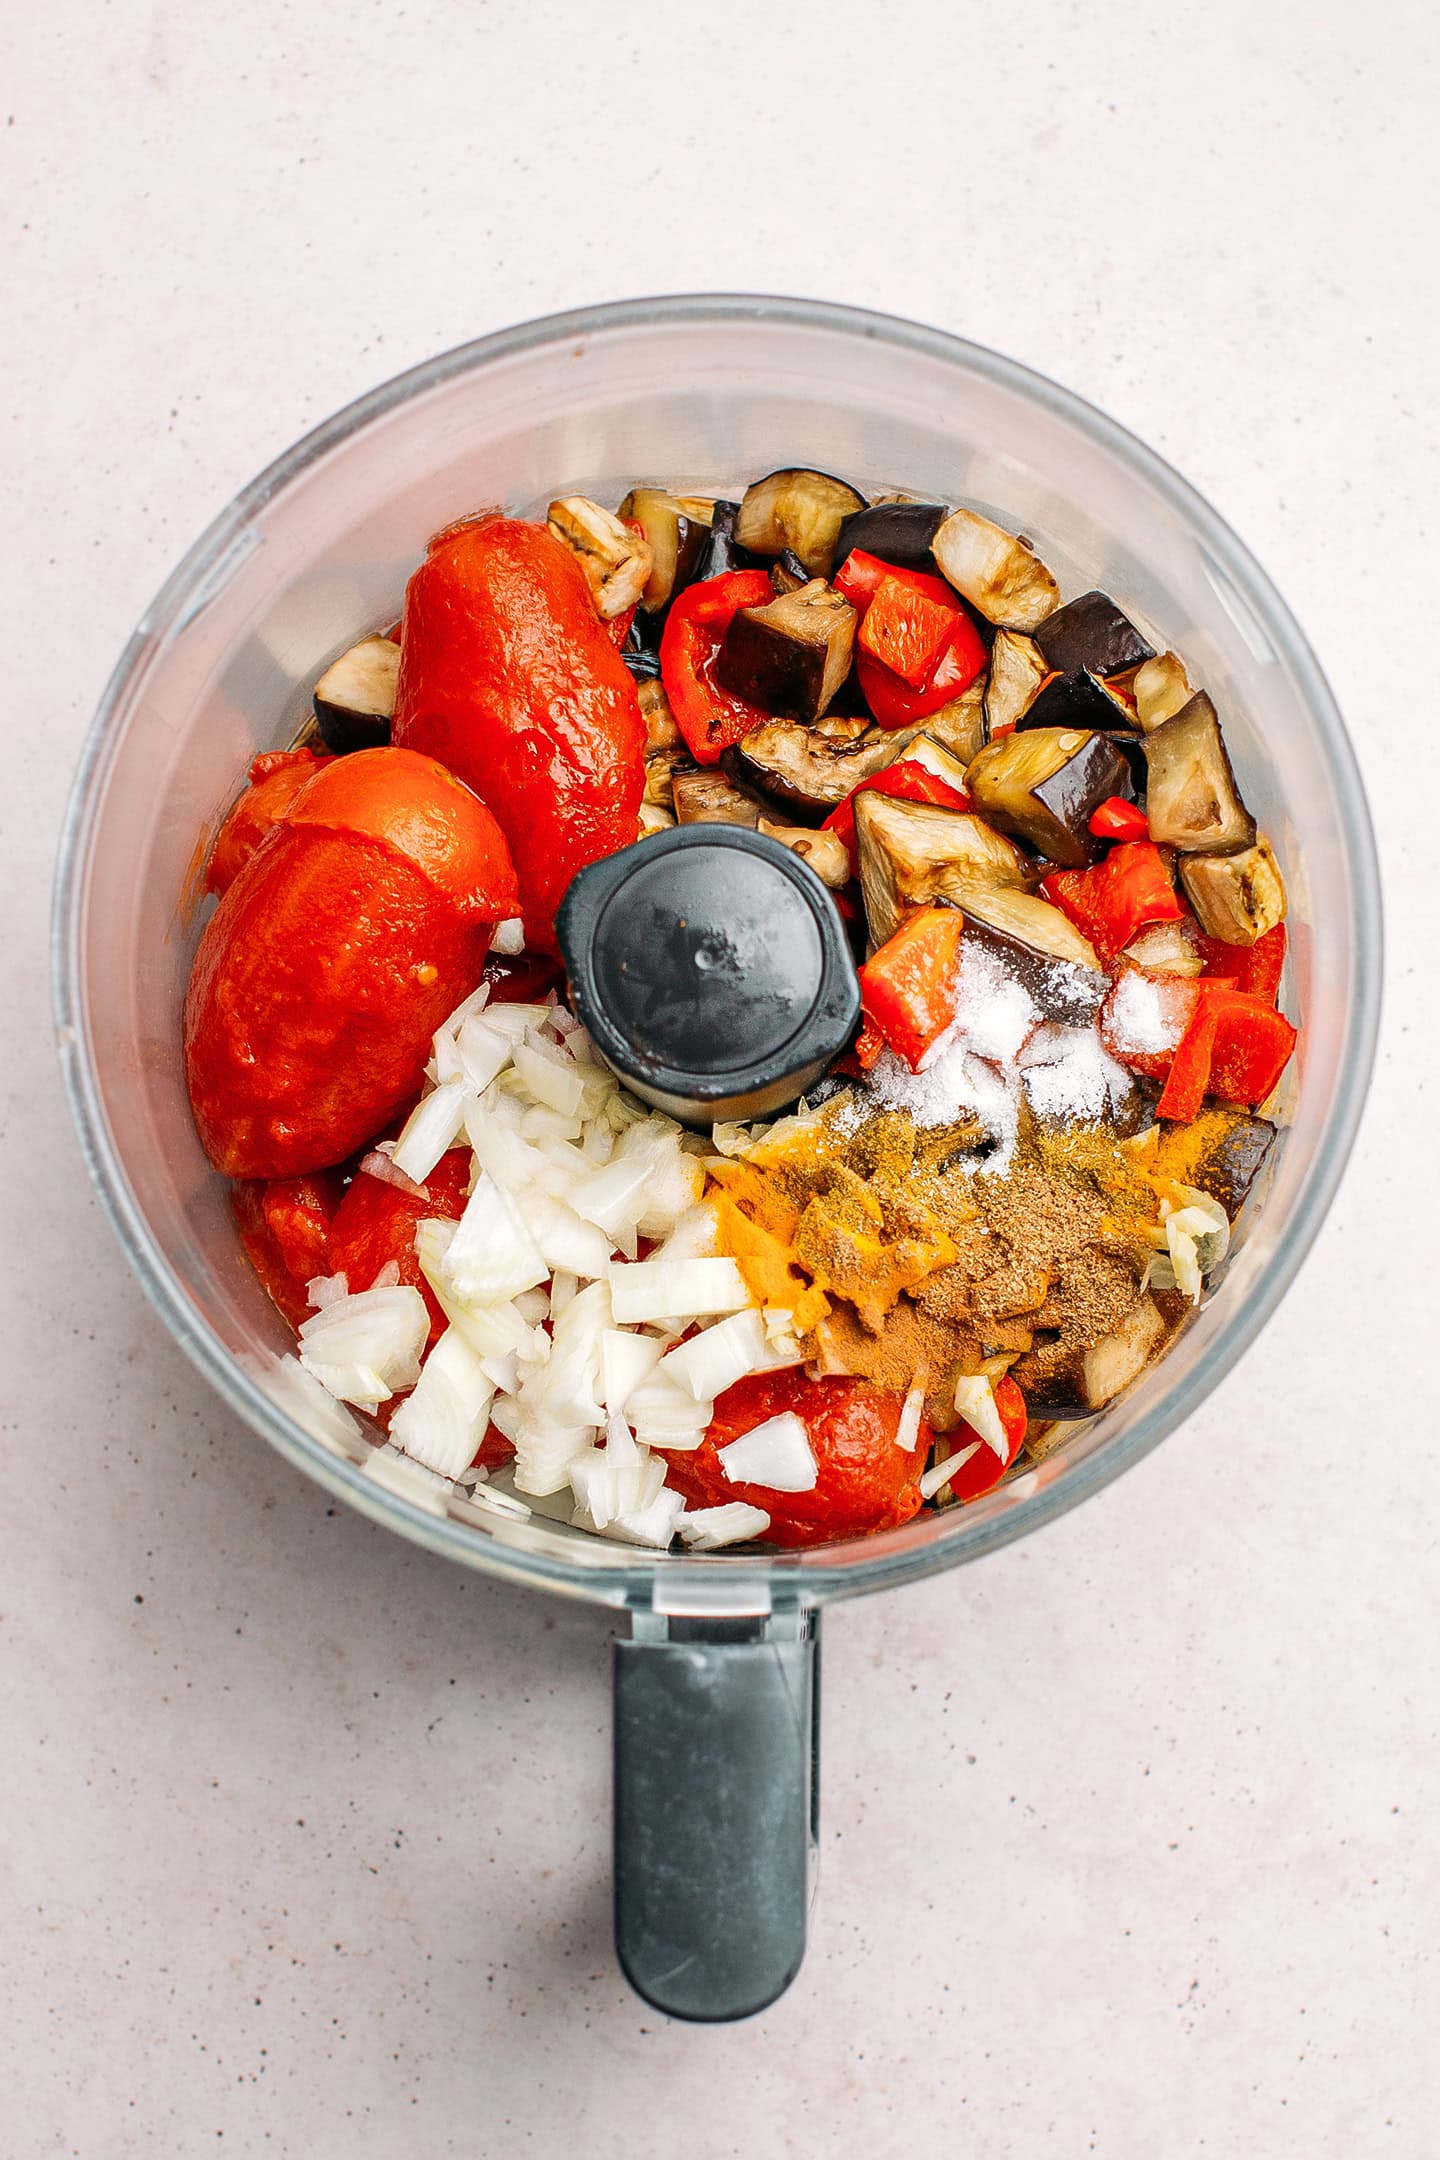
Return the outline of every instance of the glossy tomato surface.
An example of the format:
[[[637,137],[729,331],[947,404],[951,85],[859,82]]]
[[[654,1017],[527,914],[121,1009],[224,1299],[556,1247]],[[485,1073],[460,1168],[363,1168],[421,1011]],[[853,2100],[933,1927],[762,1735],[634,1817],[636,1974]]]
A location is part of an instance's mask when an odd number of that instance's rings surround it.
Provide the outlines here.
[[[596,610],[578,559],[543,525],[495,514],[464,523],[438,535],[407,589],[392,739],[436,757],[483,796],[505,832],[517,869],[528,944],[552,951],[554,912],[576,871],[635,839],[644,784],[645,729],[635,684]]]
[[[933,1438],[929,1427],[922,1424],[914,1449],[902,1450],[894,1442],[904,1402],[901,1395],[849,1377],[811,1379],[798,1367],[742,1379],[716,1399],[714,1418],[699,1449],[668,1454],[667,1481],[696,1509],[743,1501],[765,1510],[771,1518],[765,1541],[789,1548],[862,1535],[900,1526],[911,1519],[922,1505],[918,1484]],[[788,1411],[802,1419],[817,1466],[817,1485],[807,1493],[781,1493],[764,1486],[729,1479],[717,1451],[771,1418]]]
[[[214,843],[206,869],[205,890],[218,895],[223,893],[266,835],[284,818],[298,793],[326,761],[309,749],[263,753],[249,766],[247,788],[229,813]]]
[[[193,1114],[205,1150],[219,1170],[238,1177],[289,1177],[342,1162],[381,1130],[394,1111],[418,1093],[433,1030],[479,982],[494,921],[514,905],[513,874],[502,836],[484,805],[447,773],[412,752],[381,749],[330,762],[299,794],[287,815],[238,872],[201,937],[185,1003],[185,1057]]]

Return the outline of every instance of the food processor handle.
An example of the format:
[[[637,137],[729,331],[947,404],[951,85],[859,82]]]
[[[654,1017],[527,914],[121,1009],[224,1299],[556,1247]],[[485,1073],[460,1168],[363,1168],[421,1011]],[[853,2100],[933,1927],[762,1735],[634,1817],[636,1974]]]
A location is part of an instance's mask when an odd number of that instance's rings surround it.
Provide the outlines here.
[[[819,1614],[806,1612],[759,1622],[671,1621],[667,1630],[616,1642],[614,1663],[615,1851],[615,1936],[619,1961],[632,1986],[656,2009],[681,2020],[715,2022],[745,2018],[777,2000],[795,1976],[803,1957],[818,1798]]]

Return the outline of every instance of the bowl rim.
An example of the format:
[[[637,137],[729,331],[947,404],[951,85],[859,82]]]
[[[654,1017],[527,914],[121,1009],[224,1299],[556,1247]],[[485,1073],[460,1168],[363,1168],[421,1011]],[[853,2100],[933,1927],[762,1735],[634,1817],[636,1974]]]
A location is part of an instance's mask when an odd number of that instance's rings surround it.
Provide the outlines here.
[[[1091,403],[1035,370],[970,339],[905,318],[829,301],[750,293],[702,292],[616,300],[536,317],[459,344],[376,385],[301,436],[237,493],[183,554],[139,619],[102,692],[71,787],[57,856],[52,917],[52,1006],[65,1086],[87,1168],[130,1266],[173,1337],[226,1403],[299,1469],[367,1516],[429,1549],[495,1576],[613,1606],[751,1611],[822,1602],[902,1585],[982,1556],[1065,1514],[1130,1469],[1189,1417],[1260,1333],[1295,1279],[1333,1202],[1363,1112],[1379,1027],[1384,926],[1374,833],[1355,755],[1330,686],[1300,626],[1261,565],[1212,505],[1145,442]],[[396,408],[496,362],[613,331],[707,322],[728,325],[769,323],[842,334],[966,368],[1072,422],[1134,469],[1183,517],[1261,623],[1308,708],[1332,775],[1339,825],[1354,884],[1358,927],[1332,1111],[1276,1251],[1243,1304],[1225,1321],[1207,1358],[1120,1435],[1060,1476],[992,1508],[984,1500],[956,1513],[947,1536],[892,1550],[897,1534],[789,1554],[667,1556],[617,1544],[576,1546],[576,1560],[509,1544],[387,1489],[290,1418],[201,1320],[138,1206],[111,1140],[88,1047],[80,988],[90,835],[116,752],[127,702],[164,639],[180,630],[222,581],[256,513],[320,460]]]

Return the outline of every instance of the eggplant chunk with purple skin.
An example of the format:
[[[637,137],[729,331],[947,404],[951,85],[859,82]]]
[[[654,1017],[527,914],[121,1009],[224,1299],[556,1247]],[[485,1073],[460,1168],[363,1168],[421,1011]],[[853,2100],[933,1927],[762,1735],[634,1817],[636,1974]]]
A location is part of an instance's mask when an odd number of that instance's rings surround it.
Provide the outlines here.
[[[717,767],[694,767],[688,761],[672,769],[671,793],[676,821],[682,825],[701,823],[722,823],[757,828],[765,806],[753,793],[739,785]]]
[[[1136,700],[1137,715],[1141,729],[1148,732],[1179,713],[1195,694],[1187,676],[1183,662],[1173,652],[1164,652],[1146,661],[1134,674],[1132,685]]]
[[[892,501],[875,503],[846,517],[840,526],[835,555],[838,564],[856,548],[893,566],[933,574],[932,540],[949,513],[945,506],[924,502]]]
[[[651,567],[638,603],[642,611],[653,615],[663,609],[676,592],[692,581],[709,533],[709,520],[687,509],[682,499],[661,488],[633,488],[616,512],[621,523],[638,523],[651,553]]]
[[[1094,1021],[1111,986],[1092,945],[1058,908],[1038,896],[1017,890],[991,889],[972,892],[958,903],[965,917],[967,946],[972,942],[992,954],[1008,973],[1019,980],[1046,1019],[1071,1027],[1086,1027]]]
[[[908,909],[940,902],[964,907],[970,897],[999,887],[1019,889],[1034,881],[1035,867],[1024,852],[980,816],[968,812],[899,800],[869,789],[855,796],[854,809],[860,880],[871,939],[878,948],[893,935]]]
[[[1255,822],[1241,800],[1213,703],[1204,692],[1195,694],[1179,713],[1144,735],[1143,744],[1147,770],[1146,806],[1151,840],[1186,853],[1222,853],[1252,846],[1256,836]]]
[[[1083,867],[1098,859],[1104,849],[1089,831],[1089,821],[1100,803],[1115,795],[1129,800],[1132,792],[1128,762],[1107,735],[1082,730],[1054,728],[1012,733],[988,745],[969,765],[966,783],[977,808],[998,827],[1028,842],[1053,862],[1068,867]]]
[[[1205,934],[1229,944],[1248,947],[1285,918],[1286,896],[1282,874],[1269,843],[1262,834],[1251,847],[1228,853],[1182,855],[1179,865],[1180,881]]]
[[[1050,669],[1066,677],[1084,672],[1102,678],[1125,674],[1154,657],[1154,649],[1108,595],[1095,589],[1056,609],[1035,631],[1035,641]]]
[[[972,510],[956,509],[938,527],[931,546],[934,558],[945,578],[979,614],[1000,627],[1032,632],[1058,605],[1059,589],[1054,577],[1027,542]]]
[[[741,506],[737,503],[723,498],[712,501],[709,527],[704,537],[691,582],[700,583],[737,569],[756,566],[757,557],[737,541],[735,529]]]
[[[777,471],[752,484],[744,494],[735,526],[735,536],[740,546],[760,556],[775,557],[790,549],[812,577],[827,577],[833,565],[841,524],[846,517],[865,508],[865,498],[852,487],[833,476],[813,470],[796,468]]]
[[[824,713],[850,670],[857,616],[850,603],[818,577],[796,590],[780,594],[768,603],[736,612],[714,661],[714,678],[723,688],[767,711],[814,721]]]
[[[722,759],[722,768],[732,772],[742,785],[752,786],[786,806],[796,817],[818,824],[834,811],[856,785],[890,764],[919,730],[890,732],[868,722],[830,714],[812,728],[793,720],[777,720],[752,730]]]
[[[312,697],[318,730],[328,750],[341,754],[389,743],[400,657],[400,645],[376,634],[362,640],[335,660],[318,680]]]
[[[1084,670],[1072,675],[1051,675],[1016,721],[1016,729],[1064,727],[1135,733],[1136,721],[1133,711],[1100,679]]]
[[[587,496],[571,496],[551,501],[547,515],[548,530],[575,554],[585,575],[601,620],[610,621],[638,604],[653,569],[649,540],[635,533],[614,514]]]
[[[1218,1136],[1186,1170],[1186,1181],[1194,1187],[1210,1195],[1223,1206],[1233,1225],[1270,1153],[1278,1128],[1268,1119],[1237,1113],[1231,1121],[1223,1122]]]
[[[925,717],[923,730],[933,741],[942,744],[966,765],[983,747],[987,737],[985,705],[986,677],[982,675],[961,695]]]
[[[1021,633],[1003,629],[997,633],[991,651],[989,672],[984,695],[984,713],[987,732],[992,738],[1019,725],[1051,673],[1037,642]]]

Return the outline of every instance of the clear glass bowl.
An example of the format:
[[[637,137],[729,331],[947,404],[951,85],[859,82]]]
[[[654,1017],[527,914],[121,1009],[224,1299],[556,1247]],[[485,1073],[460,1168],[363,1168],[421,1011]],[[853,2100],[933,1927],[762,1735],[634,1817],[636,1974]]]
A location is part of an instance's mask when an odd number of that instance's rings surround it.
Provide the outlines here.
[[[1095,409],[1009,360],[935,330],[842,307],[759,298],[702,296],[624,303],[553,317],[479,340],[398,377],[311,433],[249,486],[185,556],[137,628],[105,692],[73,791],[60,862],[55,917],[56,1014],[62,1063],[89,1165],[129,1261],[178,1341],[235,1410],[292,1461],[367,1515],[462,1563],[608,1604],[678,1613],[773,1610],[889,1586],[974,1558],[1079,1502],[1146,1453],[1191,1412],[1262,1327],[1297,1271],[1335,1190],[1361,1109],[1377,1021],[1382,937],[1373,841],[1352,749],[1315,657],[1265,574],[1207,503],[1154,454]],[[219,1180],[202,1157],[188,1113],[179,1046],[181,997],[199,925],[197,877],[206,843],[253,753],[292,739],[322,666],[358,634],[391,619],[429,532],[481,503],[531,507],[567,490],[613,499],[635,480],[711,485],[809,462],[867,484],[974,504],[1035,538],[1068,594],[1103,585],[1214,694],[1248,799],[1280,852],[1291,891],[1290,1011],[1304,1023],[1290,1127],[1220,1288],[1141,1384],[1041,1464],[975,1504],[863,1541],[781,1556],[654,1556],[537,1518],[509,1521],[458,1504],[444,1514],[375,1482],[359,1443],[288,1410],[271,1372],[290,1337],[243,1261]]]

